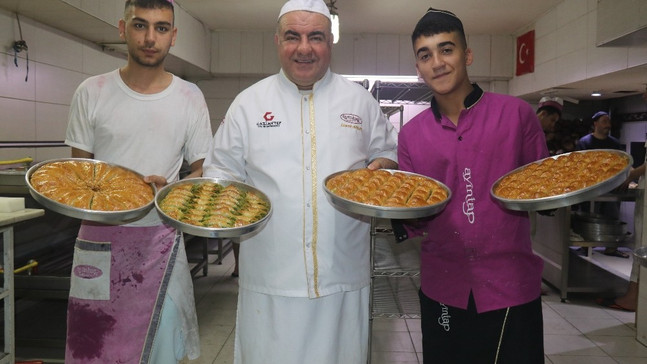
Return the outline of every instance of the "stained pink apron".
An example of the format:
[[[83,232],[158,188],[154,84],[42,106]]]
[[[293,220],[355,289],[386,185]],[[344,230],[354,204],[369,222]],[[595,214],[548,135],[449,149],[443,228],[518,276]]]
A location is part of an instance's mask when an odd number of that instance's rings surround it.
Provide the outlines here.
[[[140,227],[104,225],[83,221],[75,246],[67,318],[67,333],[65,363],[147,363],[153,341],[159,322],[162,306],[177,253],[180,236],[175,230],[166,226]]]

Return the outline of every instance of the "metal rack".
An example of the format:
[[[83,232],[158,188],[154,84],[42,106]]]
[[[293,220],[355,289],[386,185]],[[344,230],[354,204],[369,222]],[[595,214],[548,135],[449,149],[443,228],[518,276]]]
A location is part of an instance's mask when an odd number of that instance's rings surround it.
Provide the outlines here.
[[[429,103],[432,96],[432,92],[426,84],[422,82],[383,82],[377,79],[371,89],[371,94],[380,102],[392,104],[425,104]]]
[[[210,254],[216,254],[216,259],[213,263],[218,265],[222,264],[222,260],[227,254],[233,250],[233,242],[231,239],[221,238],[210,238],[194,236],[185,233],[184,238],[187,245],[187,256],[189,263],[193,263],[195,265],[190,269],[191,277],[194,278],[202,270],[202,276],[208,276],[209,258]],[[199,252],[196,253],[194,247],[189,248],[188,245],[195,244],[199,244]]]
[[[420,270],[404,270],[399,266],[381,268],[377,267],[376,246],[378,236],[393,236],[391,229],[379,226],[380,220],[375,217],[371,217],[370,238],[370,258],[371,276],[369,306],[369,330],[368,363],[371,363],[373,321],[375,317],[403,319],[412,318],[420,318],[420,314],[418,294]],[[404,105],[423,104],[429,104],[432,94],[430,90],[423,82],[383,82],[377,79],[369,91],[380,104],[382,109],[387,117],[400,113],[400,129],[403,125]],[[366,80],[361,84],[368,89],[368,81]]]
[[[423,82],[384,82],[376,79],[370,91],[374,98],[380,102],[382,110],[385,114],[387,118],[399,112],[400,114],[400,120],[399,125],[401,130],[404,123],[404,105],[425,104],[429,104],[432,94],[430,90]]]
[[[420,273],[418,267],[411,269],[404,269],[400,263],[395,261],[388,262],[388,254],[380,259],[379,254],[378,239],[383,238],[387,241],[391,240],[395,241],[391,228],[383,225],[379,218],[371,217],[370,236],[370,255],[371,277],[369,303],[369,330],[368,363],[371,363],[372,335],[373,321],[375,317],[397,319],[420,318],[420,312],[418,294]]]

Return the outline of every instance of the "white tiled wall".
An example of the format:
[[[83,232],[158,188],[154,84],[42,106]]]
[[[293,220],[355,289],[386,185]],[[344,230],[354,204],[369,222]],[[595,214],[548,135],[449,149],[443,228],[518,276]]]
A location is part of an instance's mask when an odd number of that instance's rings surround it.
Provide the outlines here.
[[[261,79],[261,77],[248,77],[233,76],[229,77],[221,77],[210,80],[197,81],[196,83],[204,94],[209,110],[211,122],[212,130],[215,133],[221,121],[224,119],[226,111],[233,100],[238,93]]]
[[[406,35],[380,34],[345,34],[338,43],[333,46],[331,69],[340,74],[367,75],[416,75],[415,64],[410,36]],[[254,74],[254,73],[267,75],[278,72],[280,66],[274,42],[274,32],[236,31],[219,31],[213,33],[211,39],[211,72],[219,75]],[[509,55],[513,53],[513,41],[512,36],[468,35],[469,46],[478,55],[469,69],[470,75],[475,78],[485,79],[494,78],[511,78],[513,71],[512,59]],[[264,54],[262,58],[252,56],[260,52]]]
[[[11,45],[19,37],[15,14],[0,10],[0,42],[5,45],[0,51],[0,140],[60,140],[65,130],[67,109],[74,89],[86,77],[114,69],[124,64],[123,54],[105,52],[91,43],[48,27],[27,18],[21,18],[23,35],[29,46],[30,68],[28,81],[24,82],[26,61],[22,53],[19,58],[19,67],[14,66]],[[469,71],[472,78],[480,82],[491,80],[486,90],[505,93],[518,94],[549,88],[562,83],[579,80],[606,72],[645,63],[647,48],[627,48],[599,49],[594,47],[598,0],[566,0],[520,32],[535,28],[537,39],[535,73],[512,78],[514,65],[514,36],[468,35],[468,43],[477,56]],[[177,45],[171,50],[193,64],[209,69],[215,75],[213,79],[193,80],[203,89],[208,103],[214,130],[222,119],[230,102],[238,92],[264,76],[278,72],[280,67],[274,43],[274,31],[244,32],[238,31],[210,32],[199,22],[179,9],[175,14],[179,29]],[[416,75],[409,35],[369,34],[345,34],[334,47],[331,69],[343,74]],[[119,0],[59,0],[78,7],[109,23],[116,23],[123,10],[123,2]],[[30,155],[39,161],[47,157],[52,151],[0,148],[0,159],[10,159]]]
[[[514,95],[520,95],[598,76],[638,65],[644,65],[647,61],[647,48],[633,47],[597,47],[596,36],[598,32],[598,0],[565,0],[556,7],[545,14],[535,22],[534,27],[536,36],[535,53],[535,72],[513,78],[510,82],[510,93]],[[523,29],[519,34],[533,28],[532,24],[527,29]]]
[[[20,38],[15,14],[0,10],[0,43],[8,46],[0,49],[0,118],[0,141],[63,141],[70,101],[74,91],[81,81],[90,75],[114,69],[123,63],[123,57],[116,57],[102,52],[98,47],[29,19],[20,17],[23,38],[28,46],[29,61],[25,52],[18,53],[17,68],[14,63],[14,53],[10,46]],[[69,148],[0,148],[0,160],[14,159],[29,156],[38,161],[53,158],[70,156]]]

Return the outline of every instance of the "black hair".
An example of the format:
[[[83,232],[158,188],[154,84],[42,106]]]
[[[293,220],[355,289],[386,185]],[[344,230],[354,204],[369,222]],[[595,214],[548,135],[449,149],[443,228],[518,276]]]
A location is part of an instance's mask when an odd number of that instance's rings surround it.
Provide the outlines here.
[[[544,105],[544,106],[539,107],[536,112],[538,115],[541,111],[545,111],[548,115],[558,114],[561,117],[562,114],[560,110],[553,106],[548,105]]]
[[[455,31],[459,33],[461,39],[465,48],[467,46],[467,42],[462,22],[455,14],[449,11],[430,8],[428,10],[417,23],[411,36],[412,44],[419,38],[422,36],[431,36],[442,33],[450,33]]]
[[[130,7],[135,7],[149,9],[170,9],[174,13],[174,8],[172,0],[126,0],[125,5],[124,12],[127,13]]]

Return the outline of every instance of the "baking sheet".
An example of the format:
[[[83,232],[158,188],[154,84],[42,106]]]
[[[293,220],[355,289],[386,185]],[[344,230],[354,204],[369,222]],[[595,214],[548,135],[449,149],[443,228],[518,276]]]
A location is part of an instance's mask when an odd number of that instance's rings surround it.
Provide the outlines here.
[[[151,210],[154,204],[154,198],[147,204],[136,209],[113,211],[105,211],[85,209],[67,205],[51,199],[34,189],[30,181],[32,174],[41,167],[50,163],[68,161],[84,161],[96,164],[100,163],[118,167],[131,171],[143,179],[144,176],[132,170],[122,166],[93,159],[79,158],[64,158],[45,161],[36,164],[31,167],[25,175],[26,183],[33,198],[46,208],[69,217],[75,218],[108,224],[122,224],[130,222],[142,217]],[[155,184],[150,184],[153,191],[154,196],[156,192]]]
[[[349,170],[340,171],[332,174],[325,178],[323,183],[323,187],[327,197],[332,205],[350,212],[371,217],[401,219],[406,219],[426,217],[436,214],[442,211],[450,200],[452,196],[450,189],[444,184],[432,178],[415,173],[397,170],[383,169],[392,173],[398,172],[409,175],[413,175],[432,180],[440,185],[446,191],[448,196],[445,200],[438,203],[421,207],[404,208],[375,206],[361,203],[343,198],[332,193],[326,186],[328,181],[332,178],[340,174],[347,172]]]
[[[499,178],[492,186],[490,192],[491,196],[500,204],[507,209],[521,211],[536,211],[547,210],[564,207],[591,200],[597,197],[613,190],[621,185],[626,179],[633,164],[633,160],[632,156],[625,152],[618,150],[598,149],[587,150],[574,152],[570,153],[585,153],[599,151],[603,151],[615,153],[625,156],[628,160],[627,166],[622,170],[613,176],[601,182],[573,192],[535,199],[508,199],[497,196],[494,191],[504,178],[519,171],[529,165],[542,162],[546,159],[553,158],[553,159],[570,154],[568,153],[553,156],[529,163],[510,172]]]
[[[240,182],[218,178],[201,177],[182,180],[169,184],[158,191],[155,200],[155,206],[164,221],[175,228],[191,235],[212,238],[228,238],[239,237],[253,232],[263,227],[269,219],[272,213],[272,205],[266,194],[254,187]],[[225,228],[215,228],[205,227],[189,224],[175,219],[169,216],[161,210],[160,204],[173,188],[180,185],[205,183],[210,182],[219,184],[224,187],[231,185],[245,191],[253,192],[263,199],[269,205],[269,211],[263,218],[251,224],[239,227]]]

